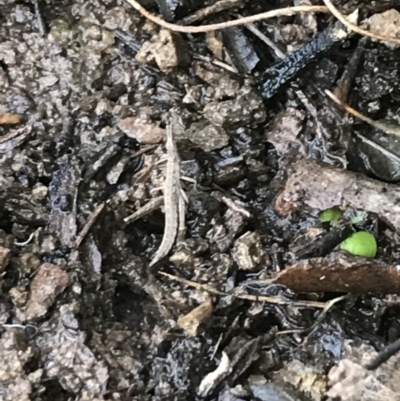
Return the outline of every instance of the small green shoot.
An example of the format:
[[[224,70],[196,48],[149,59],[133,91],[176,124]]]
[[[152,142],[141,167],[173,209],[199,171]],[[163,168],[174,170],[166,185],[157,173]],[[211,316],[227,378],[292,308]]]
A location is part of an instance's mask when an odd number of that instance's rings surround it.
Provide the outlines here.
[[[338,207],[332,207],[332,208],[322,211],[319,217],[319,219],[322,223],[329,222],[333,225],[337,225],[339,221],[343,214],[343,211]]]
[[[375,239],[373,235],[368,232],[364,231],[360,231],[355,233],[345,240],[340,244],[340,249],[348,252],[351,254],[364,257],[369,257],[374,258],[377,252],[377,244]]]

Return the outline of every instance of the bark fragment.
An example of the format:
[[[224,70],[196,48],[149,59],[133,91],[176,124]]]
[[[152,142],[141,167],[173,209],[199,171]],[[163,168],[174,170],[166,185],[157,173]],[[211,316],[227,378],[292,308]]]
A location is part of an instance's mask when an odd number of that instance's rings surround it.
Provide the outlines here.
[[[309,159],[296,161],[288,167],[288,178],[282,191],[275,201],[275,210],[281,215],[286,216],[305,207],[321,211],[335,206],[348,207],[373,213],[379,216],[383,221],[396,230],[400,230],[400,194],[397,186],[381,182],[353,172],[337,168],[324,163]]]

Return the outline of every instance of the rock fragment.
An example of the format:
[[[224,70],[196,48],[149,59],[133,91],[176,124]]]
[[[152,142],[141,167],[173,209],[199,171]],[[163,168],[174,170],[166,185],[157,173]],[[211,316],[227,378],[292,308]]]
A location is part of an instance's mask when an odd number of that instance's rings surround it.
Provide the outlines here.
[[[155,123],[151,121],[148,117],[144,116],[140,116],[136,117],[128,117],[124,119],[119,122],[118,127],[128,136],[135,139],[139,142],[143,144],[155,144],[161,142],[165,137],[165,130],[161,128]]]
[[[33,349],[25,344],[22,332],[17,329],[12,329],[6,331],[0,340],[0,357],[2,362],[0,365],[1,400],[6,401],[30,401],[33,388],[32,384],[38,383],[42,375],[42,369],[37,370],[28,376],[25,371],[25,365],[33,358],[34,354]]]
[[[263,263],[267,255],[262,243],[260,235],[256,232],[247,232],[235,241],[234,246],[232,252],[232,256],[238,265],[241,270],[253,271],[263,267]]]
[[[203,303],[197,307],[187,314],[179,318],[177,322],[180,327],[184,330],[191,336],[197,336],[202,326],[207,323],[210,319],[212,315],[213,311],[213,306],[211,300],[207,300],[207,301]]]
[[[303,128],[303,122],[305,117],[305,113],[292,107],[288,107],[288,108],[279,113],[274,120],[271,127],[266,131],[266,139],[275,146],[277,152],[281,155],[287,154],[290,148],[294,143],[299,144],[297,138]]]
[[[193,143],[207,152],[222,148],[228,145],[229,141],[229,137],[225,131],[225,130],[220,127],[212,125],[205,120],[201,120],[192,124],[185,136]]]
[[[92,351],[85,344],[86,337],[84,332],[79,329],[79,323],[73,312],[73,306],[69,305],[63,305],[60,309],[60,315],[56,325],[53,323],[45,326],[43,333],[38,339],[37,343],[42,345],[41,361],[44,367],[47,377],[57,379],[64,390],[83,397],[77,399],[86,400],[103,400],[102,396],[105,392],[108,379],[108,371],[104,363],[96,358]]]
[[[204,107],[204,113],[206,118],[216,126],[221,126],[235,124],[239,123],[244,124],[248,124],[252,122],[259,123],[263,122],[265,119],[265,110],[261,98],[253,92],[249,91],[243,91],[243,93],[236,97],[237,98],[218,102],[219,101],[212,101]]]
[[[400,33],[400,13],[395,9],[391,9],[381,13],[372,14],[374,15],[363,21],[363,25],[368,26],[369,31],[378,35],[396,38],[398,38]],[[385,42],[386,45],[390,47],[398,47],[398,45],[389,42]]]
[[[144,43],[136,56],[136,60],[141,63],[149,63],[154,61],[163,73],[168,73],[174,69],[179,66],[185,65],[188,61],[188,53],[184,51],[183,43],[179,35],[170,31],[171,30],[161,29],[159,34],[154,36],[150,41]]]
[[[48,263],[44,263],[39,267],[37,272],[31,283],[30,291],[30,295],[25,312],[26,320],[35,320],[40,318],[46,314],[50,306],[54,303],[57,296],[64,291],[69,281],[69,275],[59,266]]]

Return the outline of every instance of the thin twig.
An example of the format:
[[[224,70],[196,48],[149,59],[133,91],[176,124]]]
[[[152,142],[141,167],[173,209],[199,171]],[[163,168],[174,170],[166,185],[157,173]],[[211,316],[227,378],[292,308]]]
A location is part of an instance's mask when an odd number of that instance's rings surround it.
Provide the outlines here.
[[[82,242],[102,211],[104,209],[105,203],[101,203],[89,217],[85,225],[77,237],[75,243],[75,248],[78,249]]]
[[[234,74],[238,74],[238,70],[234,67],[222,62],[221,61],[217,59],[213,59],[209,57],[200,55],[198,54],[194,54],[194,58],[198,60],[204,61],[215,65],[216,66],[224,69]]]
[[[12,328],[17,328],[22,330],[26,332],[28,328],[30,328],[34,330],[34,333],[28,337],[32,337],[36,335],[38,331],[38,328],[34,325],[29,323],[25,325],[17,324],[1,324],[0,327],[14,329]]]
[[[159,209],[163,204],[164,200],[164,196],[158,196],[160,197],[153,198],[147,203],[132,214],[125,218],[123,219],[124,223],[129,224],[139,219],[144,217],[149,214],[155,210]]]
[[[283,59],[286,57],[286,54],[270,39],[259,30],[257,28],[254,24],[246,24],[245,27],[262,41],[273,50],[278,58]]]
[[[31,130],[32,126],[30,125],[15,130],[11,130],[10,132],[5,135],[0,137],[0,144],[2,144],[6,142],[11,140],[16,139],[21,136],[22,137],[27,137],[31,132]],[[0,118],[0,125],[2,124],[1,119],[1,115]]]
[[[221,200],[232,210],[243,215],[243,216],[247,218],[251,218],[251,213],[248,211],[243,207],[235,203],[235,201],[228,197],[224,196],[222,196]]]
[[[149,12],[135,0],[126,0],[129,4],[145,17],[154,23],[162,27],[176,32],[189,33],[201,33],[224,29],[230,27],[242,25],[261,20],[273,18],[281,16],[291,16],[305,12],[315,13],[320,12],[324,13],[328,12],[328,8],[324,6],[305,6],[307,5],[290,7],[274,10],[235,20],[226,22],[200,26],[183,26],[167,22],[161,18]]]
[[[186,25],[191,24],[199,20],[203,19],[209,15],[218,13],[222,11],[236,7],[244,4],[244,0],[220,0],[215,3],[209,6],[203,8],[186,17],[179,21],[181,25]]]
[[[400,158],[396,155],[392,153],[378,144],[360,134],[354,131],[354,135],[358,137],[361,141],[367,144],[373,148],[377,150],[393,161],[400,164]]]
[[[325,90],[325,92],[335,103],[341,107],[350,114],[354,116],[376,128],[382,131],[387,134],[390,134],[400,136],[400,126],[397,125],[374,120],[364,115],[339,99],[331,92],[329,90]]]
[[[45,27],[44,24],[40,11],[38,0],[33,0],[36,18],[38,26],[39,31],[42,37],[44,37],[46,33]]]
[[[145,153],[158,147],[158,145],[154,144],[156,145],[149,145],[145,147],[144,147],[132,155],[132,158],[139,156]]]
[[[196,289],[212,293],[213,294],[223,296],[234,296],[235,298],[257,302],[265,302],[284,305],[283,304],[299,307],[312,307],[322,309],[326,308],[326,302],[308,301],[296,301],[288,300],[278,297],[252,295],[248,294],[231,294],[220,291],[207,284],[203,284],[188,280],[163,272],[158,272],[161,274],[171,279],[172,280],[180,282]]]
[[[343,24],[350,30],[359,34],[363,36],[366,36],[374,40],[393,43],[400,44],[400,39],[393,37],[376,34],[374,33],[360,28],[356,25],[348,21],[346,17],[332,4],[331,0],[323,0],[326,6],[333,15]]]
[[[331,300],[327,301],[323,310],[318,316],[316,320],[312,326],[307,330],[311,331],[314,330],[325,318],[327,314],[336,303],[340,302],[349,298],[349,295],[342,295],[344,296],[337,297]]]

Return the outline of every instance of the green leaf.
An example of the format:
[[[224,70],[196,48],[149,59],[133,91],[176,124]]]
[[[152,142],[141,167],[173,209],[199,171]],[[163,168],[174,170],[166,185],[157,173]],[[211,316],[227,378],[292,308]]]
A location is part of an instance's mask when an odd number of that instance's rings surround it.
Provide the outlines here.
[[[319,218],[322,223],[326,222],[330,222],[333,224],[331,225],[336,225],[343,214],[343,211],[338,207],[332,207],[334,208],[327,209],[321,212]]]
[[[345,240],[340,244],[340,249],[344,250],[354,255],[366,257],[375,257],[377,250],[377,244],[375,239],[373,235],[368,232],[364,231],[360,231],[355,233]]]

